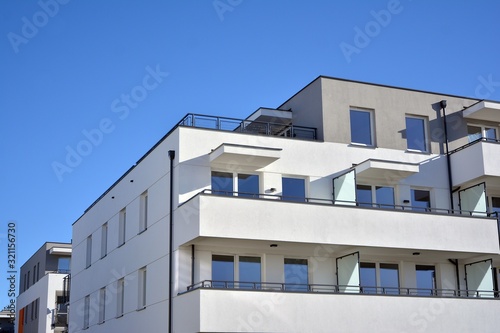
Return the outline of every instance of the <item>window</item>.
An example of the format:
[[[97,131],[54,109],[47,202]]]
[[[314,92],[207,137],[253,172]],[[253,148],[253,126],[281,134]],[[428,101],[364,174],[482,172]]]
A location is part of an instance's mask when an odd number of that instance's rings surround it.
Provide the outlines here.
[[[107,254],[107,247],[108,229],[108,223],[106,223],[102,225],[101,234],[101,258],[104,258]]]
[[[59,257],[58,260],[58,272],[61,273],[70,273],[70,267],[71,261],[70,257]]]
[[[117,317],[123,316],[124,312],[124,297],[125,291],[124,286],[125,288],[124,278],[122,278],[117,281]]]
[[[426,152],[428,151],[427,147],[426,130],[426,118],[420,117],[406,116],[406,131],[407,147],[409,150],[413,150],[417,151]]]
[[[124,209],[120,211],[119,216],[119,230],[118,234],[119,238],[118,245],[120,246],[124,244],[126,235],[125,233],[126,229],[126,209]]]
[[[261,257],[239,256],[239,274],[240,288],[251,289],[259,289],[261,280]]]
[[[39,298],[38,298],[34,301],[35,309],[35,319],[39,318],[38,317],[39,305]]]
[[[106,295],[106,288],[104,287],[100,289],[99,294],[99,315],[98,322],[100,323],[104,323],[105,321],[105,315]]]
[[[27,289],[29,289],[30,285],[30,271],[28,271],[27,274],[27,281],[26,279],[27,283]]]
[[[427,265],[416,265],[416,273],[417,291],[417,295],[421,295],[425,296],[434,295],[436,286],[435,279],[435,267]]]
[[[496,141],[497,137],[497,128],[489,126],[479,125],[468,125],[467,128],[468,134],[468,138],[469,142],[472,142],[483,138],[487,141]]]
[[[285,258],[284,261],[285,287],[286,290],[301,291],[308,291],[308,264],[307,259],[295,259]]]
[[[500,201],[500,197],[492,197],[492,201],[491,210],[493,212],[497,212],[497,214],[499,214],[497,217],[500,217]]]
[[[306,197],[305,192],[305,179],[296,178],[282,177],[282,199],[284,200],[291,201],[304,202]]]
[[[374,140],[373,111],[364,110],[366,111],[350,109],[350,114],[351,143],[364,145],[369,146],[374,146]]]
[[[356,185],[356,191],[358,206],[365,207],[394,208],[395,203],[394,194],[394,188],[385,186],[360,185]]]
[[[141,195],[140,200],[140,215],[139,228],[139,232],[142,232],[146,230],[148,225],[148,193],[146,192]]]
[[[430,192],[426,190],[423,190],[411,189],[412,209],[412,210],[419,211],[429,211],[431,206],[430,205]]]
[[[225,255],[212,255],[212,273],[213,287],[226,288],[226,287],[233,288],[234,286],[234,257]]]
[[[36,265],[34,265],[33,270],[33,280],[32,284],[35,284],[36,281],[37,283],[36,278]]]
[[[84,301],[84,319],[83,328],[85,329],[89,328],[89,324],[90,308],[90,295],[86,295]]]
[[[212,171],[212,179],[211,183],[212,187],[212,194],[229,195],[235,195],[243,197],[259,197],[259,176],[251,174],[236,174],[224,172]]]
[[[399,279],[398,264],[385,264],[381,263],[379,272],[380,276],[380,287],[382,288],[382,292],[386,294],[399,294]]]
[[[91,262],[92,258],[91,259],[92,251],[92,235],[91,235],[87,237],[86,246],[86,266],[87,268],[91,266]]]
[[[39,271],[40,265],[40,263],[38,262],[36,267],[37,267],[36,273],[37,277],[37,282],[39,279],[39,273],[40,269]]]
[[[360,263],[360,276],[361,292],[367,294],[377,294],[376,271],[376,263]]]
[[[146,307],[146,296],[147,274],[146,267],[144,267],[139,270],[139,285],[138,289],[139,293],[138,298],[138,309],[142,309]]]

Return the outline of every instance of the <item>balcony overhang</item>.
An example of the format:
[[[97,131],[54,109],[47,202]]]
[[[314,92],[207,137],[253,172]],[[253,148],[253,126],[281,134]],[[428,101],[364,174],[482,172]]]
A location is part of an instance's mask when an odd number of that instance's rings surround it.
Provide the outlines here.
[[[233,165],[238,164],[257,168],[261,168],[266,166],[277,160],[281,157],[282,148],[274,148],[242,145],[226,143],[223,143],[209,154],[210,156],[210,164],[216,164]]]
[[[482,101],[475,104],[463,110],[463,117],[467,119],[474,119],[486,121],[490,121],[495,122],[500,124],[500,103],[493,102],[487,101]]]
[[[72,251],[72,249],[70,248],[56,247],[52,247],[51,249],[50,247],[49,253],[55,255],[71,255]]]
[[[292,112],[288,111],[266,108],[260,108],[249,116],[246,120],[253,121],[269,123],[278,124],[290,125],[292,121]]]
[[[362,180],[380,180],[394,182],[400,181],[400,180],[419,172],[419,164],[387,160],[369,159],[355,166],[357,181]]]

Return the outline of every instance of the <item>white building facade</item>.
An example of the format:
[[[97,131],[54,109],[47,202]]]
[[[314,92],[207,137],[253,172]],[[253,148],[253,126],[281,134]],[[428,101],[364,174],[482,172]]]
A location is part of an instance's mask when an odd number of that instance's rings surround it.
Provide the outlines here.
[[[136,331],[199,332],[361,332],[378,328],[387,332],[493,331],[500,325],[499,276],[500,261],[498,215],[500,208],[500,103],[325,77],[320,76],[276,109],[261,108],[244,120],[190,114],[181,120],[170,132],[86,210],[73,226],[73,245],[70,332],[132,332]]]

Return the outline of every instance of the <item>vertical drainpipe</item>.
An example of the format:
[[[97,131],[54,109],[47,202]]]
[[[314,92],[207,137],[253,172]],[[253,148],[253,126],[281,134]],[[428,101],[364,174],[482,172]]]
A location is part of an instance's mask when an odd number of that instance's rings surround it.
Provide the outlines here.
[[[449,195],[451,208],[451,212],[454,212],[454,207],[452,177],[451,164],[449,152],[448,139],[447,129],[446,116],[446,111],[447,101],[445,100],[441,100],[440,103],[441,108],[443,111],[443,121],[444,125],[445,143],[446,148],[447,166],[448,175],[449,191]]]
[[[192,259],[191,266],[191,285],[194,285],[194,275],[195,263],[195,246],[193,243],[191,246],[192,257],[190,258]]]
[[[169,212],[170,216],[169,221],[169,279],[169,307],[168,328],[169,326],[168,332],[172,333],[173,331],[172,323],[173,309],[172,310],[173,301],[172,296],[173,298],[173,201],[173,169],[175,154],[175,150],[169,150],[168,154],[170,161],[170,195]]]

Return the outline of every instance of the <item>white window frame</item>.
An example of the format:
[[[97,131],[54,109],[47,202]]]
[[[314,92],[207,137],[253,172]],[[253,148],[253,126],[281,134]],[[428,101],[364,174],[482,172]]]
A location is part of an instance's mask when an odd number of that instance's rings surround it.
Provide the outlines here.
[[[354,146],[371,147],[376,147],[377,143],[376,142],[376,137],[375,132],[376,128],[375,123],[375,110],[356,107],[350,107],[349,110],[349,118],[350,140],[350,144]],[[370,134],[371,144],[360,143],[354,142],[352,140],[351,114],[351,111],[364,112],[368,113],[370,116]]]
[[[481,138],[486,138],[486,128],[490,128],[495,129],[496,133],[496,135],[495,139],[498,140],[500,135],[499,130],[500,128],[497,126],[491,125],[491,126],[483,124],[473,123],[467,123],[467,126],[477,127],[481,128]],[[469,135],[467,130],[467,136]],[[470,140],[469,142],[471,142]]]
[[[406,114],[405,117],[405,129],[407,132],[406,123],[406,119],[408,118],[419,119],[423,120],[424,134],[424,150],[421,150],[408,148],[408,133],[406,132],[407,149],[406,150],[410,152],[430,153],[429,136],[429,131],[428,127],[429,122],[428,117],[419,115]]]

